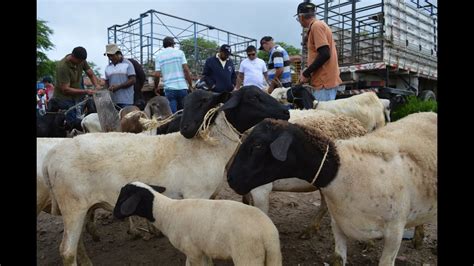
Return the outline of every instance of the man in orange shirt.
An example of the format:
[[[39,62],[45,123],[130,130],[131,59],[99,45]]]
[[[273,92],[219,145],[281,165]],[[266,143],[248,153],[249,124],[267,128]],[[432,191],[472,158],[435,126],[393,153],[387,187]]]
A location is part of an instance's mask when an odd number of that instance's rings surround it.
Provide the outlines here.
[[[335,99],[338,85],[342,82],[339,76],[339,68],[336,47],[333,39],[332,32],[328,25],[323,21],[316,19],[315,12],[316,6],[308,1],[299,4],[297,9],[296,20],[300,23],[303,28],[308,28],[307,39],[307,44],[308,54],[307,63],[308,67],[301,72],[299,79],[300,83],[305,83],[309,81],[310,85],[314,88],[313,94],[318,101],[327,101]]]

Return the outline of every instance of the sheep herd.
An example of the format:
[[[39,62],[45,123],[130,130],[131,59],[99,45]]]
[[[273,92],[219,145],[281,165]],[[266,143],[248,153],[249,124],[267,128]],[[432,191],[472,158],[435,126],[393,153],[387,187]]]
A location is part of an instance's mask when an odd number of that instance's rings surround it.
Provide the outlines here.
[[[282,103],[283,97],[273,97],[251,85],[231,93],[220,93],[198,90],[186,96],[183,113],[171,121],[179,125],[179,131],[161,135],[124,133],[88,133],[72,138],[37,138],[37,214],[46,211],[62,216],[64,227],[63,237],[59,249],[64,265],[92,264],[86,252],[81,235],[84,226],[94,236],[93,214],[95,209],[100,208],[113,212],[115,217],[122,218],[136,215],[145,218],[166,236],[174,247],[186,254],[186,265],[212,265],[212,259],[229,259],[236,265],[283,265],[277,228],[268,216],[270,191],[308,192],[319,189],[323,200],[317,219],[309,230],[319,227],[320,219],[329,211],[335,244],[334,265],[347,264],[347,238],[365,240],[384,238],[384,246],[379,265],[394,265],[404,229],[434,222],[437,215],[437,119],[436,113],[416,113],[386,125],[387,104],[371,92],[344,99],[315,104],[316,108],[304,110],[288,110]],[[234,191],[253,202],[254,207],[234,201],[214,199],[226,181]],[[147,119],[134,119],[145,125]]]

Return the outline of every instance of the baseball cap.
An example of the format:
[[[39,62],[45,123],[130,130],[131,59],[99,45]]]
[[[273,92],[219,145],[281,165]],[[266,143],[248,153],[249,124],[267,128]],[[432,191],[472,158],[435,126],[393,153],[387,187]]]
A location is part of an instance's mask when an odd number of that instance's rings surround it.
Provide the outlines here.
[[[166,37],[163,40],[163,45],[164,47],[168,47],[175,44],[175,42],[173,38],[174,37],[168,37],[170,36]]]
[[[270,36],[264,36],[260,41],[260,46],[259,50],[264,50],[263,45],[266,42],[271,41],[274,39]]]
[[[87,56],[87,52],[85,48],[78,46],[80,47],[75,47],[72,52],[72,55],[76,58],[82,60],[86,60]]]
[[[300,3],[297,8],[297,14],[293,16],[296,16],[300,14],[308,14],[315,13],[315,11],[316,5],[308,1],[303,1],[305,2]]]
[[[119,47],[116,44],[112,43],[111,44],[107,44],[106,47],[106,53],[105,51],[104,56],[110,54],[115,54],[119,51],[121,51]]]
[[[232,55],[231,48],[228,44],[225,44],[221,46],[219,50],[220,51],[226,53],[228,55]]]

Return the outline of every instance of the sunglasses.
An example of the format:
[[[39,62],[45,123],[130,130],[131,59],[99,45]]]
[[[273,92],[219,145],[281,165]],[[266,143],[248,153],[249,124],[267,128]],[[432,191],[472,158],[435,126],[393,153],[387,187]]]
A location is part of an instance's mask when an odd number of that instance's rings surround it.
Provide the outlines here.
[[[257,54],[255,53],[248,53],[247,56],[255,56]]]

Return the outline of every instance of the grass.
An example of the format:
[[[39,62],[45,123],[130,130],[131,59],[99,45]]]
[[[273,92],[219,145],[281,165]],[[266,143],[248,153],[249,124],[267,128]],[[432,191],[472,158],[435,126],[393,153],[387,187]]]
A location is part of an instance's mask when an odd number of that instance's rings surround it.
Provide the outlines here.
[[[392,112],[391,117],[391,121],[395,121],[400,119],[410,114],[418,112],[427,112],[431,111],[437,113],[437,102],[432,100],[427,101],[423,101],[414,96],[409,96],[406,103],[402,105],[401,105],[394,110]]]

